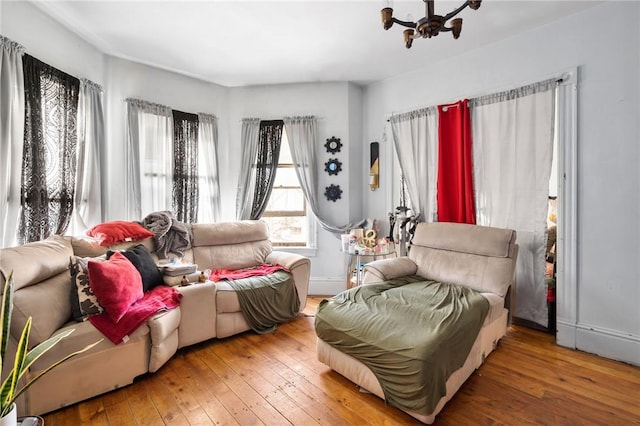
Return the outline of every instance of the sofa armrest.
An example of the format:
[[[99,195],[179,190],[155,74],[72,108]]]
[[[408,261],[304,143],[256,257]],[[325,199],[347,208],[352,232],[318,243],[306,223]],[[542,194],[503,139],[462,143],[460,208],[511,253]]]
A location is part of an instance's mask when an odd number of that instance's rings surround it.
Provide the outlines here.
[[[292,274],[300,302],[300,312],[305,308],[307,299],[309,285],[310,271],[310,259],[304,256],[298,254],[280,251],[273,251],[267,255],[266,262],[270,264],[279,264],[289,269]]]
[[[290,270],[294,269],[299,263],[309,262],[309,259],[301,255],[294,253],[279,251],[273,251],[266,256],[266,262],[270,264],[279,264],[285,267]]]
[[[364,273],[362,283],[367,284],[389,280],[395,278],[416,274],[418,269],[417,265],[407,256],[395,258],[383,259],[367,263],[364,268]]]

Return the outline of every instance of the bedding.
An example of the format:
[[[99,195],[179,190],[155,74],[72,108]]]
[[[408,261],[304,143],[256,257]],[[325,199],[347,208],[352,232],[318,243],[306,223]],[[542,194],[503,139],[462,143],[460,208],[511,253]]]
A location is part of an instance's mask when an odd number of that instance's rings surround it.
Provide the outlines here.
[[[478,292],[467,287],[433,281],[413,275],[354,288],[320,303],[315,320],[315,326],[318,337],[336,349],[355,358],[367,366],[379,381],[388,403],[404,410],[426,415],[431,414],[439,401],[446,393],[446,383],[450,375],[463,365],[489,311],[489,302]]]
[[[263,264],[252,268],[238,269],[237,270],[221,269],[215,270],[211,272],[209,279],[215,282],[222,280],[233,280],[251,277],[254,276],[262,276],[271,274],[277,271],[291,272],[285,267],[278,264],[273,265],[267,264]]]
[[[92,325],[108,338],[112,342],[117,345],[126,342],[131,334],[151,317],[159,312],[170,310],[176,308],[180,305],[180,300],[183,295],[173,288],[166,286],[157,286],[144,294],[143,298],[134,303],[122,317],[118,322],[114,322],[111,317],[104,313],[93,315],[88,318]]]
[[[295,316],[299,311],[300,303],[296,287],[291,272],[277,271],[268,275],[251,277],[227,281],[237,295],[240,309],[248,324],[256,333],[263,334],[273,332],[276,328],[278,323],[285,321]]]

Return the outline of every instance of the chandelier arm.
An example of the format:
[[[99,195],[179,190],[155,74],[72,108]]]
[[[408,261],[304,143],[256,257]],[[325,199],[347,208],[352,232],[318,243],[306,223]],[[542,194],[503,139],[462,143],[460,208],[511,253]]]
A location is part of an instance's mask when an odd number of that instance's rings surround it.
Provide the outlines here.
[[[407,21],[402,21],[394,17],[392,17],[392,20],[393,22],[405,27],[409,28],[413,28],[415,29],[417,25],[415,22]]]
[[[443,19],[445,22],[457,15],[459,13],[468,6],[469,6],[470,2],[469,0],[468,0],[459,7],[453,11],[443,17]]]
[[[434,0],[423,0],[425,4],[425,16],[429,19],[430,19],[435,15],[434,10]]]

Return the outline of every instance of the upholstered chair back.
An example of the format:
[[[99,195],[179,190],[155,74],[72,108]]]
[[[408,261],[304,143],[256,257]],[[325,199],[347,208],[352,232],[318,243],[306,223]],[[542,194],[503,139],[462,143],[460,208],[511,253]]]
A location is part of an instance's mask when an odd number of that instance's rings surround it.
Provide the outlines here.
[[[47,239],[18,246],[0,250],[0,289],[4,288],[5,281],[13,272],[14,294],[14,305],[11,326],[11,336],[18,340],[28,318],[32,316],[32,326],[29,342],[30,348],[47,339],[57,330],[71,318],[70,291],[70,279],[69,266],[70,260],[74,255],[71,244],[68,240],[61,236],[53,235]]]
[[[408,256],[418,265],[417,275],[433,280],[467,286],[481,292],[491,292],[504,297],[513,280],[518,249],[516,242],[516,231],[512,230],[465,224],[439,222],[435,223],[419,223],[417,227]]]
[[[192,224],[193,238],[192,245],[193,259],[200,269],[240,269],[257,266],[266,263],[266,259],[272,250],[272,245],[269,239],[269,230],[266,222],[246,220],[232,223]]]

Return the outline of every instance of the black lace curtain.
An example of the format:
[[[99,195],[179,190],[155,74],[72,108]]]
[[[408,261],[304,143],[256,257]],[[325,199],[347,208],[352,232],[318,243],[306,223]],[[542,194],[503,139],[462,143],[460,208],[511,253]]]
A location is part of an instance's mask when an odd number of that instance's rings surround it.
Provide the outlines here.
[[[261,121],[260,123],[258,151],[256,161],[256,182],[252,207],[251,212],[251,219],[256,220],[260,218],[266,208],[272,189],[278,163],[284,122],[281,120],[274,120],[270,121]]]
[[[182,222],[193,223],[197,222],[198,197],[198,115],[172,110],[174,123],[174,149],[173,158],[174,164],[172,193],[173,197],[173,208],[177,219]]]
[[[63,234],[69,225],[72,213],[76,173],[77,115],[79,88],[80,83],[78,79],[46,64],[29,55],[25,54],[23,58],[25,97],[25,117],[24,140],[21,187],[21,214],[19,228],[19,242],[24,243],[44,239],[52,234]]]

